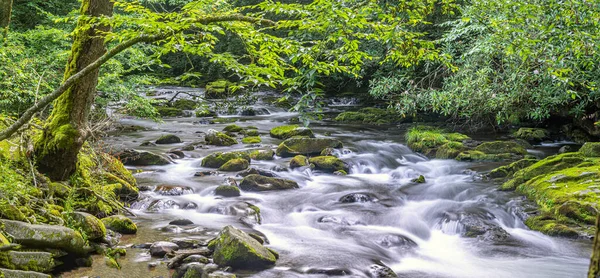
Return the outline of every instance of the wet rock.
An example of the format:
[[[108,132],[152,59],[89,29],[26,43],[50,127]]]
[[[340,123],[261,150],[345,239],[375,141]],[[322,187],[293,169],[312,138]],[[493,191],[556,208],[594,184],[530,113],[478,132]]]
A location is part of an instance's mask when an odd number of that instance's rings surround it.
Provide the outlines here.
[[[262,142],[262,139],[258,136],[248,136],[244,138],[243,137],[242,142],[244,144],[258,144]]]
[[[579,152],[583,154],[586,157],[600,157],[600,142],[587,142],[580,148]]]
[[[185,230],[184,229],[176,225],[170,225],[160,228],[160,231],[168,233],[181,233]]]
[[[115,215],[100,219],[104,224],[106,228],[122,234],[135,234],[137,231],[137,227],[133,221],[125,216],[119,215]]]
[[[148,152],[144,151],[138,151],[131,149],[127,149],[117,153],[113,155],[122,161],[121,162],[126,165],[137,166],[163,165],[166,165],[172,163],[168,159],[162,156]]]
[[[107,230],[106,233],[106,235],[103,241],[108,244],[109,247],[117,246],[120,242],[121,234],[111,230]]]
[[[173,238],[175,239],[171,239],[171,242],[176,244],[182,249],[190,249],[198,247],[199,243],[199,241],[194,239],[182,238]]]
[[[201,163],[202,167],[214,168],[218,168],[222,166],[229,161],[235,159],[244,159],[250,162],[251,160],[250,156],[245,152],[226,152],[224,153],[218,152],[210,155],[204,158]]]
[[[196,117],[200,118],[201,117],[216,117],[218,116],[216,112],[208,109],[199,109],[195,111],[195,113]]]
[[[198,207],[198,205],[196,203],[192,202],[186,202],[188,203],[184,203],[181,207],[181,208],[186,210],[197,209]]]
[[[171,185],[159,185],[154,190],[157,194],[165,196],[179,196],[187,194],[193,194],[193,190],[189,187],[185,186]]]
[[[342,225],[346,226],[350,226],[360,224],[364,224],[359,221],[351,219],[342,218],[334,216],[323,216],[316,220],[320,223],[330,223]]]
[[[152,142],[148,141],[146,141],[142,143],[141,142],[140,146],[156,146],[156,144]]]
[[[171,152],[170,150],[168,154],[173,155],[176,157],[174,158],[180,159],[185,157],[185,155],[183,151],[179,150],[172,150]]]
[[[107,233],[105,226],[99,219],[92,215],[87,213],[81,212],[75,212],[71,213],[68,213],[68,218],[72,221],[71,225],[75,228],[80,230],[86,235],[89,240],[94,241],[101,240],[105,238]]]
[[[58,249],[77,254],[86,254],[87,252],[84,247],[85,243],[80,233],[66,227],[50,225],[41,225],[29,224],[24,222],[7,220],[0,220],[0,223],[4,225],[3,231],[11,235],[14,243],[18,243],[30,248],[38,248],[43,249],[47,248]]]
[[[311,138],[315,137],[311,129],[303,127],[301,127],[297,125],[285,125],[287,126],[282,126],[276,127],[270,130],[270,136],[274,138],[283,139],[287,139],[296,136],[303,136]]]
[[[371,278],[398,278],[398,275],[391,269],[389,267],[382,264],[375,264],[370,266],[368,271],[367,272],[368,276]]]
[[[207,264],[209,263],[209,259],[204,256],[200,255],[192,255],[187,257],[182,261],[184,264],[191,263],[198,263]]]
[[[265,108],[260,108],[256,109],[252,108],[249,108],[242,110],[240,113],[241,116],[248,116],[265,115],[270,115],[270,112]]]
[[[48,272],[52,271],[55,266],[54,258],[53,254],[46,252],[41,252],[37,251],[33,252],[7,251],[9,252],[0,252],[0,263],[3,267],[20,270],[42,272]]]
[[[212,208],[208,211],[211,213],[217,213],[225,215],[238,216],[239,220],[250,225],[260,224],[261,222],[260,208],[247,202],[237,202],[232,204],[224,204],[217,207]]]
[[[0,277],[21,278],[52,278],[50,275],[42,273],[31,271],[12,270],[8,269],[0,268]]]
[[[152,245],[152,243],[139,243],[141,244],[136,244],[132,245],[132,248],[141,249],[149,249]]]
[[[377,199],[373,196],[367,193],[353,193],[345,195],[339,199],[339,202],[344,203],[357,203],[372,202],[376,200]]]
[[[375,241],[381,246],[388,248],[392,248],[393,247],[397,248],[410,249],[414,248],[418,246],[414,241],[404,236],[400,235],[386,235],[376,240],[378,241]]]
[[[163,199],[159,199],[161,200],[154,200],[147,206],[146,211],[151,212],[157,212],[168,209],[179,209],[180,207],[178,203],[173,200]]]
[[[209,274],[208,277],[209,278],[236,278],[236,275],[232,273],[229,273],[220,271],[216,271],[214,272]]]
[[[237,176],[244,177],[245,177],[252,174],[259,175],[267,177],[271,177],[275,178],[279,177],[279,175],[272,171],[267,170],[258,168],[250,168],[246,170],[237,174]]]
[[[152,257],[163,257],[167,254],[179,250],[179,246],[177,244],[169,242],[163,241],[160,241],[153,243],[149,251]]]
[[[162,136],[154,142],[157,144],[171,144],[180,143],[182,142],[180,138],[178,136],[170,134],[168,134]]]
[[[248,168],[249,166],[249,161],[245,159],[241,158],[237,158],[228,161],[224,164],[217,170],[221,171],[230,172],[235,172],[244,170]]]
[[[231,226],[227,226],[219,233],[218,237],[208,246],[212,246],[214,250],[213,257],[214,262],[220,266],[230,266],[236,269],[265,269],[273,266],[277,260],[271,252],[257,241],[244,232]]]
[[[507,240],[511,235],[498,225],[494,220],[493,216],[488,214],[476,213],[464,213],[466,214],[461,214],[459,222],[463,225],[465,229],[464,236],[469,237],[475,237],[481,240],[495,242],[501,242]]]
[[[334,156],[335,150],[336,149],[330,148],[326,148],[322,151],[321,151],[320,155],[323,156]]]
[[[476,147],[474,151],[479,151],[488,154],[504,154],[506,153],[518,155],[526,155],[527,153],[526,149],[517,143],[512,141],[495,141],[491,142],[486,142]]]
[[[199,171],[201,172],[197,172],[193,175],[197,177],[212,176],[218,175],[218,172],[216,171]]]
[[[210,145],[223,146],[229,146],[234,145],[238,143],[235,139],[225,134],[226,133],[219,132],[213,129],[209,129],[205,137],[206,142]]]
[[[350,170],[349,169],[346,163],[340,159],[336,157],[330,156],[316,156],[318,157],[313,157],[309,159],[309,163],[314,164],[314,169],[332,173],[338,171],[342,171],[346,172]]]
[[[257,150],[250,153],[250,157],[255,160],[273,160],[274,158],[275,153],[274,151],[269,149],[270,150]]]
[[[530,142],[537,143],[541,142],[544,140],[549,138],[549,134],[547,130],[546,129],[538,128],[519,128],[519,130],[515,133],[514,134],[515,138],[523,139]]]
[[[223,132],[233,132],[237,133],[243,131],[243,129],[242,127],[235,124],[231,124],[223,128]]]
[[[309,269],[304,273],[309,274],[320,274],[328,276],[342,276],[351,275],[352,273],[350,270],[346,269],[341,269],[333,268],[329,269],[317,268],[311,268],[313,269]]]
[[[573,152],[577,151],[577,147],[576,149],[573,145],[563,145],[558,151],[559,154],[567,153],[569,152]]]
[[[339,140],[323,138],[290,138],[281,143],[278,147],[276,151],[276,155],[283,157],[292,157],[298,155],[319,155],[324,149],[329,148],[342,148],[343,144]]]
[[[226,185],[221,185],[215,189],[215,195],[226,197],[237,197],[241,195],[240,193],[240,189],[236,186]]]
[[[558,209],[558,213],[569,218],[592,225],[595,224],[598,212],[596,208],[589,204],[584,204],[577,201],[567,201],[561,205]]]
[[[425,183],[426,181],[424,176],[422,175],[419,176],[419,177],[412,180],[412,182],[417,183]]]
[[[240,189],[248,191],[260,191],[281,190],[299,188],[298,184],[294,181],[284,179],[267,177],[254,174],[252,174],[245,177],[240,184]]]
[[[177,271],[173,274],[172,278],[187,278],[204,277],[204,264],[196,262],[192,262],[184,265],[176,270]]]
[[[537,159],[533,159],[525,158],[527,159],[522,159],[512,163],[511,164],[499,167],[491,171],[488,175],[491,178],[509,178],[513,176],[513,174],[522,169],[528,167],[532,165],[538,161]]]
[[[195,224],[190,220],[181,218],[183,219],[177,219],[170,222],[169,221],[169,225],[176,225],[180,226],[191,225]]]
[[[309,164],[308,159],[306,156],[302,155],[296,155],[298,156],[294,156],[290,161],[289,167],[292,169],[308,166]]]

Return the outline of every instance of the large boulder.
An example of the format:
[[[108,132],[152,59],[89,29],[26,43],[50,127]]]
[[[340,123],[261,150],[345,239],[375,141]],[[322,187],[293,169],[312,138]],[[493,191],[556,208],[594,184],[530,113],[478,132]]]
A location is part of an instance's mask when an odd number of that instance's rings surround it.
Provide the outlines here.
[[[206,142],[210,145],[223,146],[230,146],[238,143],[235,139],[229,136],[224,133],[217,131],[213,129],[209,129],[205,137]]]
[[[228,152],[224,153],[218,152],[219,153],[214,153],[204,158],[201,163],[202,167],[214,168],[218,168],[222,166],[229,161],[235,159],[244,159],[248,161],[252,161],[250,157],[246,152]]]
[[[276,155],[283,157],[292,157],[298,155],[319,155],[324,149],[329,148],[342,148],[343,144],[339,140],[324,138],[290,138],[281,143],[278,147],[276,151]]]
[[[62,226],[29,224],[24,222],[7,220],[0,220],[0,224],[4,226],[3,231],[13,238],[13,242],[21,244],[27,247],[44,249],[47,248],[64,250],[69,253],[82,254],[88,253],[87,252],[84,247],[85,243],[83,238],[80,233],[72,229]]]
[[[171,144],[180,143],[182,142],[180,138],[178,136],[170,134],[168,134],[162,136],[155,141],[156,144]]]
[[[167,254],[179,250],[179,246],[175,243],[162,241],[157,241],[159,242],[154,242],[150,247],[149,253],[150,251],[151,256],[158,257],[163,257]]]
[[[347,173],[349,170],[347,164],[339,158],[331,156],[316,156],[318,157],[313,157],[309,159],[309,163],[313,165],[316,170],[319,170],[332,173],[338,171],[343,171]]]
[[[275,153],[273,150],[269,149],[267,150],[257,150],[253,151],[250,153],[250,157],[255,160],[271,160],[275,159],[272,157],[276,154]]]
[[[240,189],[248,191],[262,191],[279,190],[299,188],[298,184],[294,181],[284,179],[268,177],[255,174],[252,174],[245,177],[240,184]]]
[[[219,168],[219,171],[231,172],[235,172],[244,170],[248,168],[249,164],[248,160],[241,158],[236,158],[228,161]]]
[[[52,271],[56,265],[54,261],[54,255],[48,252],[34,251],[30,252],[10,251],[2,251],[0,254],[0,267],[19,270],[41,272],[47,273]],[[8,277],[13,277],[11,276],[5,276]]]
[[[540,128],[521,128],[516,132],[514,134],[515,138],[526,140],[530,142],[540,142],[549,137],[549,134],[547,130]]]
[[[0,268],[0,277],[21,278],[51,278],[51,276],[47,274],[31,271],[12,270],[8,269]]]
[[[71,221],[73,226],[81,231],[86,235],[89,240],[96,241],[101,240],[105,238],[107,232],[105,226],[101,220],[90,214],[83,212],[75,212],[66,214]]]
[[[123,234],[135,234],[137,231],[137,227],[133,221],[125,216],[119,215],[114,215],[102,219],[101,221],[104,223],[105,227],[116,232]]]
[[[218,186],[215,190],[215,195],[221,196],[224,197],[235,197],[240,196],[240,190],[237,186],[229,185],[220,185],[222,186]]]
[[[214,262],[222,267],[229,266],[238,269],[265,269],[274,265],[277,259],[273,253],[254,238],[242,231],[231,226],[226,226],[219,234],[217,238],[208,245],[214,249],[213,258]]]
[[[312,138],[314,138],[314,134],[310,128],[301,127],[297,125],[285,125],[287,126],[282,126],[276,127],[270,130],[270,136],[274,138],[283,139],[287,139],[296,136],[304,136]]]
[[[516,142],[512,141],[493,141],[491,142],[486,142],[476,147],[474,151],[479,151],[488,154],[503,154],[508,153],[518,155],[527,155],[527,150],[522,146]]]
[[[308,159],[306,156],[302,155],[297,155],[292,158],[290,162],[289,167],[292,169],[308,166],[309,164]]]
[[[580,148],[579,152],[583,154],[586,157],[600,157],[600,142],[587,142]]]
[[[113,155],[120,159],[124,165],[139,166],[162,165],[165,165],[172,163],[165,157],[148,152],[144,151],[138,151],[131,149],[127,149],[117,153]]]

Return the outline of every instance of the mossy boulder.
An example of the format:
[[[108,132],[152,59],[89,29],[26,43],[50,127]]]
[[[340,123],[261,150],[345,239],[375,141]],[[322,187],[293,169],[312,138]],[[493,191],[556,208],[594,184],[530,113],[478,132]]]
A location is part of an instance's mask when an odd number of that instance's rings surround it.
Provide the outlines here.
[[[343,144],[339,140],[324,138],[290,138],[281,143],[278,147],[276,151],[276,155],[283,157],[292,157],[298,155],[319,155],[324,149],[329,148],[342,148]]]
[[[124,216],[120,215],[115,215],[100,219],[104,224],[106,228],[122,234],[133,234],[137,233],[137,227],[135,223],[130,219]]]
[[[314,134],[310,128],[302,127],[301,127],[297,125],[284,125],[286,126],[282,126],[276,127],[270,130],[270,136],[274,138],[283,139],[287,139],[296,136],[305,136],[310,138],[314,138]]]
[[[467,148],[460,142],[471,139],[467,136],[460,133],[450,133],[438,128],[423,126],[419,126],[410,129],[405,136],[407,142],[407,146],[412,150],[423,154],[427,157],[444,159],[457,157],[460,152]]]
[[[250,174],[244,178],[240,184],[240,189],[247,191],[261,191],[282,190],[299,188],[298,184],[295,181],[277,178],[269,177],[264,176],[256,174]]]
[[[183,110],[195,110],[198,105],[198,103],[196,101],[188,99],[179,99],[174,102],[173,101],[172,107],[174,107]]]
[[[549,137],[549,134],[547,130],[540,128],[521,128],[516,132],[514,134],[515,138],[523,139],[529,142],[540,142]]]
[[[82,255],[88,253],[84,247],[85,243],[83,238],[80,233],[72,229],[62,226],[29,224],[24,222],[7,220],[0,220],[0,225],[3,225],[3,231],[12,237],[14,243],[18,243],[29,248],[38,249],[46,249],[44,248],[59,249],[71,253]]]
[[[437,149],[435,157],[439,159],[452,159],[457,157],[460,153],[466,149],[462,142],[450,141],[442,145]]]
[[[202,167],[214,168],[218,168],[222,166],[229,161],[235,159],[244,159],[251,162],[251,158],[249,154],[245,152],[241,152],[235,151],[237,152],[228,152],[222,153],[220,152],[214,153],[204,158],[201,163]]]
[[[226,132],[233,132],[237,133],[238,132],[242,132],[244,129],[242,127],[235,124],[232,124],[225,127],[224,127],[223,131]]]
[[[290,161],[289,167],[292,169],[308,166],[309,164],[308,159],[306,156],[300,155],[296,155],[298,156],[293,157]]]
[[[101,220],[90,214],[83,212],[74,212],[70,213],[66,213],[66,218],[70,220],[72,227],[76,228],[83,232],[88,240],[95,241],[99,241],[105,238],[107,233],[105,226]]]
[[[527,159],[522,159],[512,163],[511,164],[499,167],[491,171],[488,175],[491,178],[511,178],[515,172],[532,165],[538,161],[537,159],[525,158]]]
[[[527,154],[527,150],[522,146],[516,142],[512,141],[495,141],[491,142],[486,142],[481,144],[474,149],[481,152],[488,154],[505,154],[507,153],[517,155],[523,155],[523,156]]]
[[[269,149],[270,150],[257,150],[253,151],[249,154],[252,159],[257,160],[273,160],[274,158],[275,153],[274,151]]]
[[[274,254],[272,253],[259,242],[244,232],[231,226],[226,226],[219,234],[217,238],[211,243],[214,248],[213,259],[215,263],[222,267],[230,266],[236,269],[265,269],[273,266],[277,260]]]
[[[196,117],[200,118],[201,117],[214,117],[218,116],[216,112],[208,109],[207,108],[203,108],[195,111],[195,113]]]
[[[255,129],[249,129],[245,131],[246,136],[259,136],[259,131]]]
[[[218,170],[228,172],[235,172],[244,170],[248,168],[249,164],[248,160],[241,158],[236,158],[228,161],[219,168]]]
[[[226,80],[218,80],[213,82],[209,82],[206,86],[205,91],[205,97],[209,99],[222,99],[226,98],[230,95],[231,91],[230,87],[234,84]]]
[[[374,108],[368,107],[370,108],[363,108],[358,111],[352,111],[340,113],[335,119],[335,121],[342,122],[358,123],[379,124],[388,124],[396,122],[400,122],[403,120],[401,116],[390,111],[384,109]]]
[[[318,157],[313,157],[308,160],[312,167],[314,164],[314,169],[332,173],[338,171],[342,171],[347,172],[349,171],[348,167],[346,163],[340,159],[332,156],[316,156]]]
[[[168,135],[163,135],[154,142],[157,144],[171,144],[180,143],[182,142],[180,138],[178,136],[171,134],[166,134]]]
[[[422,175],[418,175],[420,176],[412,180],[412,182],[417,183],[425,183],[426,181],[425,177]]]
[[[262,142],[261,138],[258,136],[250,136],[242,139],[242,143],[247,144],[257,144]]]
[[[209,129],[205,137],[206,142],[210,145],[223,146],[230,146],[238,143],[237,140],[225,134],[226,133],[219,132],[213,129]]]
[[[183,116],[184,114],[183,110],[173,107],[157,107],[157,112],[163,117],[174,117]]]
[[[600,142],[587,142],[580,148],[579,152],[585,156],[586,157],[600,157]]]
[[[15,270],[0,268],[0,277],[7,278],[52,278],[52,276],[50,275],[38,272],[30,271]]]
[[[137,166],[165,165],[172,163],[168,159],[164,157],[150,152],[142,151],[138,151],[131,149],[127,149],[114,154],[114,156],[118,158],[122,163],[126,165]]]
[[[549,173],[577,166],[587,160],[579,153],[565,153],[563,154],[551,156],[537,162],[532,165],[514,173],[513,178],[504,183],[500,188],[502,190],[514,190],[520,185],[538,176]]]
[[[227,185],[220,185],[222,186],[218,186],[215,190],[215,195],[226,197],[235,197],[240,196],[240,190],[237,186]]]
[[[5,268],[16,270],[30,271],[46,273],[51,272],[55,268],[56,264],[54,260],[54,256],[52,253],[39,251],[29,251],[25,252],[15,251],[0,251],[0,267]],[[5,277],[11,277],[10,275]]]

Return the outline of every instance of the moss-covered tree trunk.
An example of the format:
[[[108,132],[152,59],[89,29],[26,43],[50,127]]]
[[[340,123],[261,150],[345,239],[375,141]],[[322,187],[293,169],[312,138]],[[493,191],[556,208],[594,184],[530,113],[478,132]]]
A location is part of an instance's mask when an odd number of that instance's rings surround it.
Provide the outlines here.
[[[596,278],[600,277],[600,214],[599,214],[596,221],[596,230],[594,239],[593,248],[590,266],[589,269],[588,278]]]
[[[11,14],[12,10],[13,0],[0,0],[0,34],[2,35],[0,38],[1,39],[0,43],[3,41],[7,34],[9,25],[10,24]]]
[[[73,173],[76,167],[78,153],[89,135],[88,118],[96,93],[96,88],[98,81],[98,70],[94,70],[69,89],[54,102],[54,107],[41,136],[36,142],[35,151],[38,169],[54,180],[65,180]],[[74,40],[71,52],[65,72],[65,80],[79,71],[106,53],[103,33],[109,30],[108,26],[90,23],[93,17],[112,16],[113,4],[108,0],[83,0],[80,12],[84,16],[78,22],[75,32]]]

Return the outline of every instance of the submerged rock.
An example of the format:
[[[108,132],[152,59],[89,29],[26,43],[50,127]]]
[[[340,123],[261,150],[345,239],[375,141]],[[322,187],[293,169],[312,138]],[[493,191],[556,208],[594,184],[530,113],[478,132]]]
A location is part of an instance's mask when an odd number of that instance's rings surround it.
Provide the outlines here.
[[[177,244],[169,242],[163,241],[157,241],[159,242],[154,242],[150,247],[149,251],[152,257],[164,257],[166,254],[179,250],[179,246]]]
[[[86,254],[87,252],[84,247],[85,243],[80,233],[66,227],[51,225],[43,225],[29,224],[24,222],[7,220],[0,220],[0,223],[4,225],[3,231],[11,235],[13,239],[13,242],[18,243],[30,248],[38,248],[43,249],[48,248],[64,250],[69,253],[82,254]]]
[[[235,139],[229,136],[224,133],[217,131],[213,129],[209,129],[205,137],[206,142],[210,145],[223,146],[229,146],[234,145],[238,143]]]
[[[137,227],[135,223],[130,219],[124,216],[120,215],[114,215],[101,219],[101,220],[107,228],[116,232],[123,234],[135,234],[137,231]]]
[[[240,173],[236,176],[245,177],[252,174],[254,174],[259,175],[267,177],[278,177],[280,176],[276,173],[272,171],[258,168],[250,168]]]
[[[171,185],[160,185],[155,188],[154,192],[155,192],[160,195],[167,196],[179,196],[187,194],[191,194],[193,193],[193,189],[189,187],[185,186]]]
[[[237,186],[225,185],[221,185],[215,189],[215,195],[226,197],[235,197],[240,196],[240,190]]]
[[[274,138],[283,139],[287,139],[296,136],[305,136],[310,138],[314,138],[314,134],[310,128],[301,127],[297,125],[285,125],[287,126],[282,126],[276,127],[270,130],[270,136]]]
[[[240,184],[240,189],[248,191],[260,191],[281,190],[299,188],[298,184],[294,181],[284,179],[267,177],[254,174],[252,174],[245,177]]]
[[[154,142],[157,144],[171,144],[180,143],[182,142],[180,138],[178,136],[170,134],[168,134],[162,136]]]
[[[164,157],[150,152],[142,151],[138,151],[131,149],[127,149],[117,153],[113,155],[122,161],[121,162],[126,165],[137,166],[165,165],[172,163],[168,159]]]
[[[329,148],[342,148],[343,144],[339,140],[324,138],[290,138],[281,143],[276,150],[276,155],[284,157],[292,157],[298,155],[319,155],[324,149]]]
[[[226,226],[219,234],[217,238],[210,242],[209,248],[214,249],[213,258],[214,262],[220,266],[230,266],[236,269],[265,269],[274,265],[277,259],[275,255],[253,238],[244,232],[231,226]]]
[[[399,276],[390,268],[382,264],[375,264],[370,266],[368,271],[367,272],[368,276],[371,278],[396,278]]]
[[[192,225],[194,224],[191,220],[183,218],[181,219],[177,219],[170,222],[169,221],[169,225],[176,225],[181,226]]]
[[[366,193],[353,193],[345,195],[339,199],[339,202],[344,203],[358,203],[371,202],[376,200],[376,198],[370,194]]]

